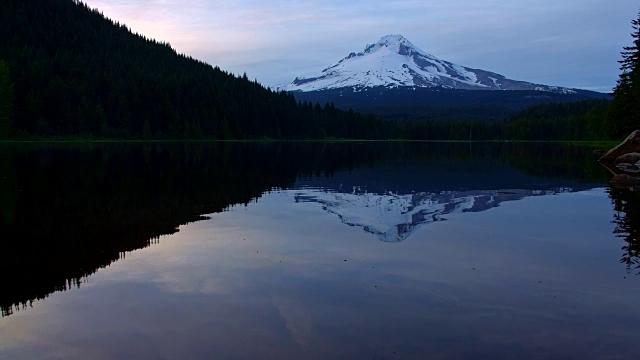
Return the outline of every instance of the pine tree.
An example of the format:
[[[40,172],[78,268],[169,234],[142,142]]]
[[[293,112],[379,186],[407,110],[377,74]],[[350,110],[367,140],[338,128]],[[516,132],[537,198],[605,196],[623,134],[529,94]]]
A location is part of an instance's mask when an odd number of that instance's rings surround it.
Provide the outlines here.
[[[4,61],[0,58],[0,138],[8,137],[11,129],[11,114],[13,102],[13,90],[9,75],[9,71],[8,67]]]
[[[613,91],[613,99],[610,105],[607,117],[608,130],[611,135],[616,137],[627,134],[640,127],[640,11],[637,19],[632,21],[632,27],[634,31],[630,34],[634,38],[632,46],[624,47],[622,53],[622,60],[619,60],[621,73],[616,86]]]
[[[148,119],[147,118],[144,122],[143,126],[142,135],[143,139],[150,139],[152,136],[152,134],[150,126]]]

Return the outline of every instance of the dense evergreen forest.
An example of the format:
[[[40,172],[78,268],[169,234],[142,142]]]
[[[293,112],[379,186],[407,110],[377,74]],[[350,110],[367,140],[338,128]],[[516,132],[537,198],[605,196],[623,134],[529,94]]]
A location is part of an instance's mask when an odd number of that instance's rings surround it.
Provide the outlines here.
[[[26,138],[60,136],[91,138],[99,137],[133,139],[325,139],[337,138],[457,140],[557,140],[600,139],[620,135],[631,126],[611,126],[620,116],[612,116],[604,99],[572,103],[551,103],[533,106],[506,119],[479,121],[466,120],[457,114],[410,120],[392,120],[341,109],[329,103],[298,102],[290,93],[273,91],[244,76],[238,76],[176,52],[170,45],[133,33],[124,25],[107,19],[98,11],[77,0],[4,0],[0,10],[0,94],[0,137]]]
[[[351,129],[366,122],[364,116],[351,112],[296,103],[294,97],[284,92],[274,92],[245,77],[236,77],[217,68],[177,53],[169,45],[134,34],[124,25],[108,20],[99,12],[78,1],[66,0],[3,0],[0,12],[0,87],[13,92],[10,120],[5,109],[0,116],[5,134],[10,126],[17,134],[97,136],[135,138],[314,138],[328,136],[323,130],[340,137],[354,137]],[[1,80],[7,72],[11,83]]]
[[[490,121],[464,120],[430,120],[398,122],[400,138],[407,134],[406,138],[411,139],[439,140],[443,139],[452,140],[525,140],[548,141],[581,140],[602,140],[607,138],[603,131],[604,119],[608,106],[608,100],[587,100],[579,102],[559,103],[546,103],[533,106],[522,110],[507,119]]]
[[[379,86],[364,89],[342,88],[305,92],[297,91],[293,92],[296,100],[312,102],[331,103],[340,108],[351,108],[358,112],[369,113],[391,120],[470,120],[485,121],[506,119],[523,109],[544,103],[574,102],[592,99],[606,99],[610,97],[606,94],[576,89],[574,93],[557,93],[529,90],[506,91],[502,90],[466,90],[458,89],[407,87],[390,87]]]

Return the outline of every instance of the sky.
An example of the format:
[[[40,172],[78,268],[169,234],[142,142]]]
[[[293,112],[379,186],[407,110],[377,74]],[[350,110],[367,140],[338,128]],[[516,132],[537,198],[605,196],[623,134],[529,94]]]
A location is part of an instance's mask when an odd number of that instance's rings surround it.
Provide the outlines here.
[[[639,3],[635,0],[382,0],[129,0],[84,0],[90,7],[98,9],[111,19],[127,25],[132,31],[169,44],[177,51],[236,74],[248,73],[249,78],[271,87],[289,83],[296,77],[304,77],[316,74],[353,52],[359,52],[386,34],[401,34],[419,48],[439,58],[461,65],[495,72],[512,79],[544,84],[608,92],[614,87],[620,71],[618,62],[623,46],[632,45],[631,21],[638,18]]]

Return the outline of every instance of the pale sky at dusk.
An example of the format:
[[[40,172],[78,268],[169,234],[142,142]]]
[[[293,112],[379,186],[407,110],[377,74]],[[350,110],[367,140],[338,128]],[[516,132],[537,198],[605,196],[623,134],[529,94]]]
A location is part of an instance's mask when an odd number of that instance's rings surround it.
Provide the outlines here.
[[[246,73],[268,87],[290,82],[297,76],[313,75],[351,53],[362,51],[365,46],[388,34],[401,34],[421,49],[438,57],[464,66],[497,72],[510,78],[544,84],[581,88],[607,92],[614,86],[619,73],[618,64],[622,47],[631,45],[631,20],[637,19],[640,6],[637,0],[422,0],[358,0],[354,1],[318,0],[239,0],[84,0],[90,7],[97,8],[110,18],[128,25],[133,31],[161,41],[168,41],[178,51],[236,74]]]

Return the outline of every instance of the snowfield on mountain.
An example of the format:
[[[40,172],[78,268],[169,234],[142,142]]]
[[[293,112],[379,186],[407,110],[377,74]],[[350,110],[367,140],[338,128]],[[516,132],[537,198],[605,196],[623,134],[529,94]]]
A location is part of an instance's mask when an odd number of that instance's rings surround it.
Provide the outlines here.
[[[375,43],[365,47],[364,51],[357,53],[353,52],[335,64],[323,70],[320,74],[304,77],[298,77],[283,88],[288,91],[300,91],[304,92],[334,89],[351,88],[355,91],[382,86],[387,88],[402,87],[440,88],[470,90],[534,90],[566,94],[573,94],[576,90],[560,87],[543,85],[508,79],[502,75],[488,71],[461,66],[438,58],[421,50],[401,35],[387,35]]]

